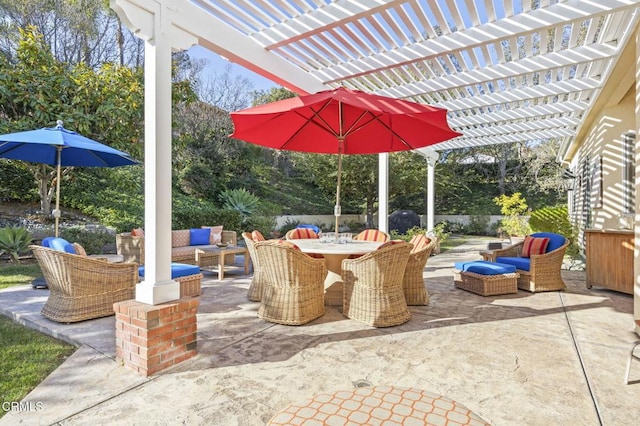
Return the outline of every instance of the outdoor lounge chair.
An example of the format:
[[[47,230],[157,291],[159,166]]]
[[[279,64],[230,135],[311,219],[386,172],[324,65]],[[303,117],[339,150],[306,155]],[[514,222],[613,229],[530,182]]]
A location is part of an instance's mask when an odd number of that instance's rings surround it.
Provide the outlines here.
[[[376,250],[354,259],[346,259],[342,261],[343,297],[343,315],[351,319],[376,327],[385,327],[398,325],[406,322],[410,319],[410,315],[403,292],[403,277],[412,245],[402,241],[389,241]]]
[[[138,275],[138,267],[136,263],[117,264],[40,246],[32,245],[30,247],[39,264],[49,288],[50,294],[41,312],[43,316],[57,322],[69,323],[107,316],[114,315],[113,304],[117,302],[133,299]]]
[[[561,276],[561,269],[564,256],[570,241],[562,235],[553,233],[534,233],[527,237],[539,239],[548,238],[548,242],[543,254],[533,254],[527,255],[525,244],[530,244],[527,238],[523,241],[502,249],[481,251],[484,260],[505,264],[514,265],[519,276],[518,281],[518,288],[532,292],[561,290],[566,288]]]
[[[407,305],[428,305],[429,301],[429,295],[424,282],[423,272],[426,264],[437,242],[437,238],[429,238],[421,234],[416,234],[410,242],[414,246],[411,250],[403,278],[403,290]]]
[[[267,280],[258,314],[259,318],[276,323],[288,325],[302,325],[324,315],[324,281],[327,271],[324,260],[313,258],[303,253],[294,245],[285,241],[274,240],[256,243],[255,248],[256,254],[260,267],[264,269]]]

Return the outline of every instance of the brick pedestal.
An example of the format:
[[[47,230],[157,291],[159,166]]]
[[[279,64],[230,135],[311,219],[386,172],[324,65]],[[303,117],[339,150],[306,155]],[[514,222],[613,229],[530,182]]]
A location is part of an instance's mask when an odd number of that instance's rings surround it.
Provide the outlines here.
[[[131,300],[113,304],[116,315],[116,359],[146,377],[179,363],[196,355],[197,351],[197,327],[196,316],[199,300],[194,298],[185,298],[158,305],[150,305]]]

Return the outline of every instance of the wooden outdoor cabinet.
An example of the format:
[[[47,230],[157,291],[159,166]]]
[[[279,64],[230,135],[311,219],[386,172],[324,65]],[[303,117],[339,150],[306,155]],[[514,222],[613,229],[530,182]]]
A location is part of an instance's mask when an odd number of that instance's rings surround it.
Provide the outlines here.
[[[633,294],[634,276],[634,232],[630,230],[591,229],[585,231],[586,261],[586,288],[597,287],[602,287],[629,294]]]

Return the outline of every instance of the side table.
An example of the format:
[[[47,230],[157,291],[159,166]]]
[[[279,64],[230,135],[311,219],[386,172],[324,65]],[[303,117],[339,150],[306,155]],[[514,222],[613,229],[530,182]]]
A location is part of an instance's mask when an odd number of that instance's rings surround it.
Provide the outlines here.
[[[195,248],[195,260],[197,265],[202,269],[210,266],[207,261],[212,253],[218,255],[218,280],[220,281],[224,279],[225,267],[225,254],[242,254],[244,257],[244,271],[245,275],[249,275],[249,263],[250,259],[248,251],[246,247],[237,247],[229,246],[222,248],[215,247],[199,248]]]

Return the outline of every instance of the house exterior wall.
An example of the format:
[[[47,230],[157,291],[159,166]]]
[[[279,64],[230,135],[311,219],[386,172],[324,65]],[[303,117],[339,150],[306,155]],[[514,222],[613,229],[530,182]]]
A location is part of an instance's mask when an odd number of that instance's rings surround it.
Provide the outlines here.
[[[577,226],[581,237],[585,229],[612,229],[629,228],[633,224],[627,219],[628,207],[624,204],[625,190],[623,180],[625,152],[625,138],[624,134],[635,129],[635,88],[632,87],[619,103],[605,107],[597,116],[586,133],[586,137],[578,149],[577,154],[571,164],[571,169],[576,178],[573,191],[569,192],[570,204],[570,212],[573,221]]]

